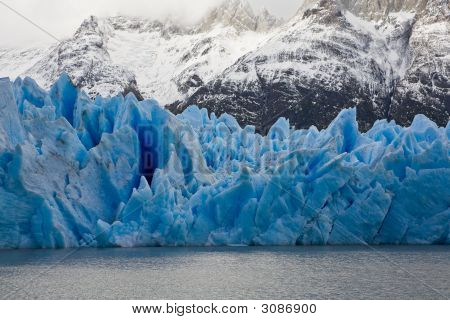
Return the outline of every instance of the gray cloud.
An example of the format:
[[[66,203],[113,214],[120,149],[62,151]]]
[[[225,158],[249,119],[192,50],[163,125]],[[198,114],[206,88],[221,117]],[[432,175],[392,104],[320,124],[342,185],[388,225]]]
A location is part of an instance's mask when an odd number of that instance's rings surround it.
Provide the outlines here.
[[[140,16],[152,18],[163,18],[169,15],[183,23],[192,23],[198,20],[209,10],[224,0],[115,0],[114,0],[1,0],[21,13],[58,38],[70,37],[83,20],[90,15],[105,16],[111,16],[120,14],[134,16]],[[53,39],[0,4],[0,46],[13,46],[34,45],[53,42]],[[248,0],[256,11],[264,7],[278,16],[289,17],[293,15],[303,0]]]

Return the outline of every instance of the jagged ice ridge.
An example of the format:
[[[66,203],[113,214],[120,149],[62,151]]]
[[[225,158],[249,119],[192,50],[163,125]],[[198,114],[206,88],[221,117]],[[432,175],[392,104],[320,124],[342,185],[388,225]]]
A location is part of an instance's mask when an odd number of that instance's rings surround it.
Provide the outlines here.
[[[279,119],[264,138],[252,126],[240,127],[234,118],[226,114],[218,117],[194,105],[176,117],[152,100],[138,101],[133,94],[92,100],[72,84],[67,75],[62,75],[47,93],[30,78],[18,79],[13,83],[7,78],[0,79],[0,248],[57,248],[87,246],[121,246],[258,245],[362,244],[450,244],[449,228],[450,214],[450,123],[444,129],[420,114],[408,128],[380,120],[366,133],[359,133],[355,109],[343,110],[326,130],[294,130],[284,118]]]

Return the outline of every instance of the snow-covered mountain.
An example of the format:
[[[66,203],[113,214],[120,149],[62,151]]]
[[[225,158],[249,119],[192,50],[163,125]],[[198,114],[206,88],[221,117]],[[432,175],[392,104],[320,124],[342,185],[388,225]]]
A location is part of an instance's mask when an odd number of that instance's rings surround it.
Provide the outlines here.
[[[255,14],[252,9],[244,0],[229,0],[213,10],[197,24],[190,26],[184,26],[168,19],[164,21],[122,16],[103,18],[91,16],[82,23],[72,38],[63,41],[46,50],[40,49],[39,59],[34,59],[24,63],[30,50],[23,51],[17,50],[0,52],[0,65],[11,66],[1,75],[16,76],[30,76],[37,80],[40,85],[47,88],[64,72],[68,73],[75,84],[83,88],[94,98],[97,94],[114,95],[118,93],[132,91],[139,97],[155,98],[164,104],[185,100],[200,86],[210,81],[244,54],[254,49],[267,38],[268,33],[283,22],[264,10],[259,14]],[[16,65],[20,66],[20,73],[10,72],[17,69]]]
[[[389,116],[401,123],[409,123],[415,114],[422,113],[435,120],[441,125],[450,118],[450,5],[448,0],[433,0],[425,1],[418,1],[422,9],[415,18],[415,23],[411,29],[409,40],[406,52],[407,69],[402,77],[397,81],[392,99],[392,103]]]
[[[343,106],[358,105],[365,127],[370,126],[374,119],[385,117],[386,97],[390,95],[391,85],[396,73],[392,66],[399,57],[392,53],[383,34],[350,12],[343,12],[338,4],[332,1],[324,1],[311,9],[301,11],[287,24],[259,48],[245,55],[211,82],[199,89],[184,105],[199,104],[219,113],[231,111],[241,122],[269,127],[274,119],[284,116],[294,121],[297,126],[307,127],[313,124],[324,128],[339,112]]]
[[[204,18],[196,29],[202,31],[209,31],[214,26],[220,24],[224,26],[231,26],[240,31],[256,31],[265,32],[269,31],[283,23],[283,19],[278,18],[274,16],[265,8],[264,8],[256,15],[248,2],[240,0],[230,0],[222,3],[221,5],[214,9]]]
[[[125,91],[132,91],[139,95],[137,88],[135,75],[131,71],[119,64],[115,64],[111,57],[107,47],[109,38],[112,32],[108,25],[100,23],[98,19],[94,17],[90,17],[84,21],[71,39],[65,40],[53,47],[35,64],[24,73],[30,75],[36,78],[40,84],[47,88],[59,77],[62,72],[68,73],[73,81],[77,86],[85,88],[91,96],[111,94],[115,94]]]
[[[131,17],[87,18],[72,37],[51,47],[20,50],[0,49],[0,64],[1,76],[31,76],[47,89],[63,71],[68,73],[75,84],[85,89],[91,96],[133,92],[139,98],[155,98],[177,114],[192,104],[197,104],[219,114],[226,112],[232,114],[242,123],[253,124],[263,131],[281,116],[288,117],[298,129],[315,125],[320,128],[326,127],[342,108],[357,106],[359,124],[363,130],[370,128],[375,120],[381,118],[394,119],[402,125],[410,124],[415,114],[423,113],[440,125],[445,125],[450,117],[450,17],[448,0],[306,0],[292,19],[285,22],[264,10],[256,14],[245,0],[226,0],[195,25],[185,26],[169,19],[160,21]]]
[[[410,124],[415,114],[424,113],[441,125],[445,125],[450,117],[450,95],[448,91],[450,71],[450,18],[447,0],[368,1],[358,0],[333,1],[329,0],[307,0],[294,17],[258,48],[240,58],[237,62],[209,83],[203,86],[188,100],[175,108],[177,112],[192,104],[198,104],[218,113],[227,112],[233,114],[243,123],[252,123],[263,130],[271,125],[273,120],[281,116],[288,117],[298,128],[313,125],[323,128],[345,107],[357,106],[360,125],[364,129],[369,129],[377,118],[394,119],[404,125]]]

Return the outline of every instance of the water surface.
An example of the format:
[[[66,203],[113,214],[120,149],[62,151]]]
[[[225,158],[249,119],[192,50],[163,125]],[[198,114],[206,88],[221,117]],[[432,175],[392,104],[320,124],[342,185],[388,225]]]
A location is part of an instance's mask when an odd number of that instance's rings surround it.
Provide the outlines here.
[[[222,248],[159,248],[113,249],[48,250],[32,250],[0,251],[0,298],[5,299],[450,299],[450,246],[405,247],[378,247],[374,250],[364,247],[282,247],[272,248],[244,247]]]

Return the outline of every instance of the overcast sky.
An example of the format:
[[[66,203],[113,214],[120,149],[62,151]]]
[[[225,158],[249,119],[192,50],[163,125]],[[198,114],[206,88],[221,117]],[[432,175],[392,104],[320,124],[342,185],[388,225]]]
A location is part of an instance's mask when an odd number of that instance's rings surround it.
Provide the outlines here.
[[[6,4],[13,8],[59,39],[71,36],[83,20],[90,15],[105,16],[121,15],[142,16],[153,18],[164,17],[169,14],[178,19],[183,19],[185,23],[191,23],[197,20],[215,5],[219,4],[224,0],[0,0],[0,47],[13,46],[36,45],[42,43],[52,43],[53,39],[7,8],[2,3]],[[303,0],[248,0],[256,12],[264,6],[275,15],[286,17],[292,17]]]

